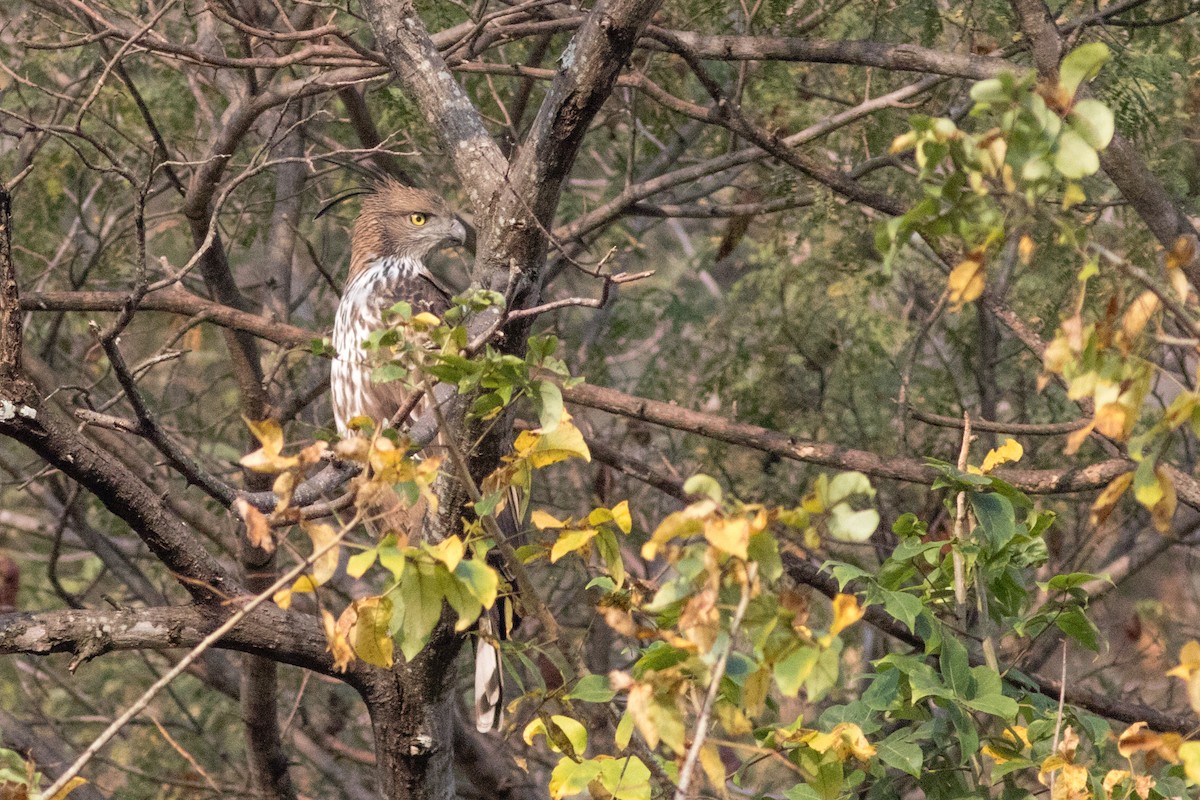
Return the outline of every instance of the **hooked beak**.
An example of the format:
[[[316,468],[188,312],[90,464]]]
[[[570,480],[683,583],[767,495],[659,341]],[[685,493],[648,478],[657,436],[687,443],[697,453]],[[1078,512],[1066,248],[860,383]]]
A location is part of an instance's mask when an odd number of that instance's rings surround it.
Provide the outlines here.
[[[456,245],[463,245],[467,238],[465,228],[461,221],[455,218],[449,232],[448,241]]]

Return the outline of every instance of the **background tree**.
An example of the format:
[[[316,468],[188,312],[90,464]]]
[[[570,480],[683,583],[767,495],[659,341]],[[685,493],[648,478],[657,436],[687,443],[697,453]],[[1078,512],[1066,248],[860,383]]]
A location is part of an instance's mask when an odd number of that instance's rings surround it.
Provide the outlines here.
[[[1048,783],[1054,797],[1180,795],[1200,773],[1192,732],[1200,646],[1185,648],[1196,603],[1188,569],[1200,492],[1194,476],[1197,253],[1193,4],[1128,0],[1108,4],[799,2],[396,3],[114,2],[30,0],[0,10],[0,531],[0,652],[2,740],[63,784],[76,754],[91,756],[74,796],[239,795],[401,797],[781,793],[794,797],[1014,794]],[[442,401],[411,435],[450,444],[413,462],[398,438],[329,447],[327,334],[347,260],[353,201],[315,212],[374,173],[437,190],[472,222],[471,257],[447,256],[444,276],[465,293],[444,322],[397,310],[392,329],[376,336],[380,379],[402,380]],[[506,656],[515,697],[506,737],[479,738],[461,721],[463,629],[502,594],[526,617]],[[355,508],[379,481],[437,501],[423,541],[367,540]],[[515,487],[530,518],[520,541],[500,536],[494,517]],[[492,546],[515,576],[506,587],[483,559]],[[428,333],[433,350],[405,349],[398,328]],[[30,782],[18,757],[0,779]],[[111,721],[118,737],[85,750]]]

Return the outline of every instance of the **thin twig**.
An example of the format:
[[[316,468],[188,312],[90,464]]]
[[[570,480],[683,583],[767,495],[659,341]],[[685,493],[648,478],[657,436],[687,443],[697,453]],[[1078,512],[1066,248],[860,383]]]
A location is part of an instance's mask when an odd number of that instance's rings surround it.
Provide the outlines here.
[[[746,572],[740,599],[731,623],[726,644],[714,666],[707,693],[696,726],[694,737],[680,772],[680,778],[673,800],[686,800],[692,775],[705,741],[711,715],[730,654],[739,628],[751,598],[751,590],[757,571],[757,563],[748,563],[746,567]]]

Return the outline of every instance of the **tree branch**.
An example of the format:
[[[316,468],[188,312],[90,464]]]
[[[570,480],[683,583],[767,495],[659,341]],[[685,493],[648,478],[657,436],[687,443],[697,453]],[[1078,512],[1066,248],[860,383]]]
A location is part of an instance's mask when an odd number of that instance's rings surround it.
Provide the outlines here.
[[[871,476],[929,485],[938,473],[920,460],[894,456],[884,457],[872,452],[852,449],[832,444],[805,440],[783,433],[683,408],[675,404],[641,398],[611,389],[582,384],[561,391],[568,402],[774,454],[787,459],[842,470],[856,470]],[[1000,469],[994,474],[1025,492],[1033,494],[1071,493],[1100,489],[1117,476],[1133,469],[1135,465],[1132,461],[1116,458],[1079,468],[1056,470]]]

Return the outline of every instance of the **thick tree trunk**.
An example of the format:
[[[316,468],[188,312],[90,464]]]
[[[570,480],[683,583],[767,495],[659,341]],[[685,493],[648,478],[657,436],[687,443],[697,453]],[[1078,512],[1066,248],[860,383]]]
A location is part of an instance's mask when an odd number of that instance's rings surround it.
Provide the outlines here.
[[[453,800],[456,796],[454,773],[453,735],[455,708],[455,678],[454,661],[462,643],[447,615],[431,636],[430,644],[411,662],[396,665],[390,672],[380,672],[372,682],[360,690],[369,710],[374,734],[381,794],[390,800]]]

